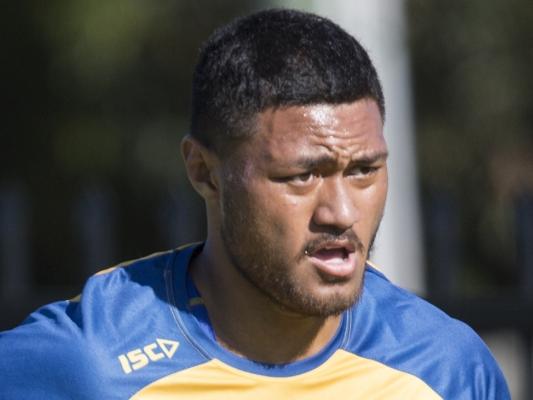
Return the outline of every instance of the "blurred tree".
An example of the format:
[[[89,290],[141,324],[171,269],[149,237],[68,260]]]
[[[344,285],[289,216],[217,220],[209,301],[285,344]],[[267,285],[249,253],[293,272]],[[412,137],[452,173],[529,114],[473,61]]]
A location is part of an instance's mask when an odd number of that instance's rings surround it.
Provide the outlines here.
[[[105,263],[142,256],[163,246],[176,246],[169,237],[185,240],[197,239],[203,235],[203,207],[186,185],[179,155],[179,139],[187,132],[191,76],[199,47],[215,27],[254,7],[255,3],[243,1],[112,1],[96,0],[85,2],[62,0],[46,3],[31,0],[11,3],[2,12],[2,24],[7,34],[3,36],[6,51],[2,62],[3,96],[9,105],[3,124],[0,187],[26,186],[33,217],[28,251],[31,255],[32,275],[36,285],[79,285],[86,277],[86,271],[81,269],[85,235],[79,221],[90,221],[75,215],[81,212],[98,212],[99,206],[107,216],[116,247]],[[180,224],[175,229],[161,228],[163,224]]]
[[[411,0],[409,4],[410,24],[418,131],[418,151],[423,189],[426,203],[431,199],[431,193],[445,192],[454,198],[457,210],[460,214],[460,241],[464,258],[462,286],[468,295],[481,290],[500,290],[516,281],[515,240],[513,234],[513,207],[515,197],[522,192],[533,192],[533,96],[533,78],[530,72],[533,68],[533,54],[531,44],[533,40],[533,9],[527,0],[495,1],[474,0],[467,2],[430,2]]]

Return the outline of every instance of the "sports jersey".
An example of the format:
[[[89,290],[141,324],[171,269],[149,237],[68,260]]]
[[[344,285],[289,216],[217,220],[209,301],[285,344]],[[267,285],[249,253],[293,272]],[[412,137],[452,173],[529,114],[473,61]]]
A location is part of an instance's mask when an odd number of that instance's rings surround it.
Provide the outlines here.
[[[61,399],[255,399],[305,399],[309,400],[328,399],[491,399],[504,400],[510,398],[503,376],[487,348],[473,331],[463,323],[453,319],[423,300],[393,285],[371,264],[366,265],[363,289],[359,301],[343,313],[337,333],[319,353],[303,360],[280,365],[258,363],[236,355],[217,343],[201,298],[187,272],[191,255],[200,248],[197,244],[182,249],[161,253],[101,272],[88,279],[80,296],[72,300],[57,302],[40,308],[15,329],[0,334],[0,399],[48,400]]]

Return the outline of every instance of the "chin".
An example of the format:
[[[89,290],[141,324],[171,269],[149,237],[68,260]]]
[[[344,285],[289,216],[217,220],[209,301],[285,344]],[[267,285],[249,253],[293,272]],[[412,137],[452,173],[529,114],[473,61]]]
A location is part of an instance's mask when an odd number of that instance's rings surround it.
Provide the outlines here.
[[[319,288],[312,294],[301,294],[298,299],[287,299],[286,297],[282,303],[287,309],[305,316],[322,317],[321,318],[339,315],[352,306],[358,301],[360,294],[360,286],[355,287],[348,285],[333,284],[333,288],[330,283],[329,287],[323,287]]]

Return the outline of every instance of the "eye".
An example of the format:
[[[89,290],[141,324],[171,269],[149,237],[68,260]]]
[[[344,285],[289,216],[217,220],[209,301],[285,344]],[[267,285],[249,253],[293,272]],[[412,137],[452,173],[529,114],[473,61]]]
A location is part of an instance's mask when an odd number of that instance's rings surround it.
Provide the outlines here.
[[[354,167],[348,171],[347,175],[356,177],[357,178],[364,178],[372,175],[378,171],[379,167],[377,166],[363,165],[359,165],[361,166],[356,166]]]
[[[287,179],[288,182],[294,185],[301,186],[305,186],[311,184],[317,177],[318,176],[314,173],[310,172],[306,172],[301,174],[295,175],[288,178]]]

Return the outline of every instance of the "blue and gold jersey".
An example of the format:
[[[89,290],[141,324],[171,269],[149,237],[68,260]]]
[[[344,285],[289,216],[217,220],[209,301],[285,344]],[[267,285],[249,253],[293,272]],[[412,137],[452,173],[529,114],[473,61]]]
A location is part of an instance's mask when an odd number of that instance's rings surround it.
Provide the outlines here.
[[[362,295],[358,303],[344,313],[337,334],[320,353],[304,360],[282,365],[265,365],[242,358],[221,347],[215,340],[204,308],[186,271],[195,245],[184,249],[158,254],[104,271],[90,278],[78,298],[48,305],[31,314],[21,326],[0,334],[0,399],[48,400],[59,399],[255,399],[305,399],[309,400],[338,399],[493,399],[504,400],[510,397],[502,374],[486,347],[471,329],[413,295],[394,286],[372,266],[367,265]]]

